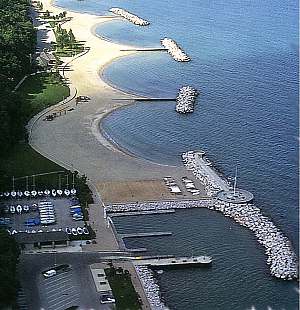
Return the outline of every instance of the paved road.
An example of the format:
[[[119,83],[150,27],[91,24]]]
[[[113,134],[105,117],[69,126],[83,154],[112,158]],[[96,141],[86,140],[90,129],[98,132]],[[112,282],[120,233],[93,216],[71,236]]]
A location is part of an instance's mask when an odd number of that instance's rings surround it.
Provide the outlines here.
[[[28,309],[35,310],[47,309],[48,310],[56,310],[63,309],[61,305],[78,305],[79,309],[92,310],[102,310],[111,309],[111,305],[102,305],[99,301],[99,295],[96,291],[90,270],[89,265],[97,262],[101,262],[101,257],[106,256],[108,254],[88,253],[61,253],[59,254],[30,254],[21,256],[20,267],[20,279],[28,305]],[[55,276],[46,280],[41,275],[42,272],[55,264],[68,264],[72,266],[72,271]]]

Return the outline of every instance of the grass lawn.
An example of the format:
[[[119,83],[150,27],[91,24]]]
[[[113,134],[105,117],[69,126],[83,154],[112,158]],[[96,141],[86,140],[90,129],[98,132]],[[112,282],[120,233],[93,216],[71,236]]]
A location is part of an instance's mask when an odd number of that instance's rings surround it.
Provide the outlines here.
[[[29,76],[20,87],[18,90],[18,92],[24,99],[26,103],[26,109],[28,113],[29,118],[46,108],[59,102],[64,98],[68,97],[70,92],[68,86],[64,85],[59,75],[54,73],[41,73],[33,76]]]
[[[134,288],[131,281],[130,274],[125,272],[121,269],[118,268],[117,270],[122,272],[121,274],[117,274],[115,268],[104,269],[108,280],[113,292],[113,294],[116,300],[116,310],[138,310],[142,308],[139,301],[139,297]]]

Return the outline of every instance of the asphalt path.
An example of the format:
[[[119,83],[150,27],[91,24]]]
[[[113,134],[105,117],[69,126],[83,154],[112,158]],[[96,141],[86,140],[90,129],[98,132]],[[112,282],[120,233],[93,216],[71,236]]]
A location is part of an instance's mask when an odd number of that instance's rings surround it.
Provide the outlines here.
[[[111,309],[111,305],[100,303],[99,294],[96,290],[89,266],[91,264],[103,261],[101,257],[107,256],[107,254],[91,253],[68,253],[48,254],[27,254],[21,256],[19,268],[21,285],[22,285],[29,309],[34,310],[39,310],[43,309],[52,310],[56,310],[65,309],[71,306],[78,306],[78,309],[87,310],[98,309],[102,310]],[[54,266],[54,264],[68,264],[72,267],[71,271],[59,273],[56,276],[46,279],[42,276],[42,272]]]

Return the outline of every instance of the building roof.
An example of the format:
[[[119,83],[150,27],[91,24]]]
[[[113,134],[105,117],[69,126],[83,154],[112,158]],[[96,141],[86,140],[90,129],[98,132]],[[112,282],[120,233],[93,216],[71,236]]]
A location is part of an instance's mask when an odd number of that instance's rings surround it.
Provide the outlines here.
[[[65,241],[69,240],[68,234],[66,232],[62,231],[49,231],[51,232],[46,232],[28,233],[24,232],[18,233],[14,235],[15,238],[18,243],[27,244],[39,242],[63,241]]]

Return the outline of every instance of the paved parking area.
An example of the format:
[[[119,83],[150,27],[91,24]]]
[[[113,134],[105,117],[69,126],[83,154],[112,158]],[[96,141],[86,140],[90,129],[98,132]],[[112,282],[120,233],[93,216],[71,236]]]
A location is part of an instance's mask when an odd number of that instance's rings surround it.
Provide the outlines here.
[[[72,203],[71,198],[65,198],[41,197],[43,198],[29,199],[26,198],[22,199],[15,199],[5,200],[1,201],[2,207],[14,205],[15,206],[19,204],[23,206],[23,205],[27,205],[32,206],[32,204],[37,204],[42,201],[49,201],[53,203],[54,208],[56,216],[56,223],[49,225],[39,225],[28,227],[24,224],[29,218],[39,218],[39,212],[30,210],[28,213],[23,212],[20,214],[17,213],[13,214],[8,213],[3,216],[11,218],[10,230],[21,230],[23,231],[28,230],[30,231],[35,230],[50,231],[53,229],[58,229],[62,228],[64,231],[66,227],[84,227],[84,221],[77,221],[73,220],[70,214],[70,207]]]
[[[80,304],[80,300],[79,283],[78,284],[71,269],[70,271],[58,273],[58,274],[52,277],[46,279],[41,275],[39,287],[41,299],[41,308],[49,310],[61,310],[66,309],[72,306],[77,306]]]

